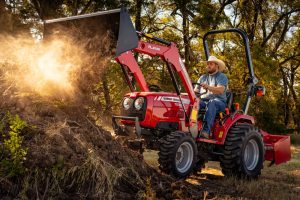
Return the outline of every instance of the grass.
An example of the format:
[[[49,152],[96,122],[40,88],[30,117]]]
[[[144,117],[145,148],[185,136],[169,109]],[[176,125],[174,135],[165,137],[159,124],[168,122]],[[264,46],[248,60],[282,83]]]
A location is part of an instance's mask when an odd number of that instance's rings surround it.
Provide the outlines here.
[[[153,167],[157,169],[158,169],[159,164],[158,161],[158,153],[157,151],[145,150],[145,152],[143,154],[144,158],[147,163],[148,164]]]
[[[257,180],[253,180],[249,181],[236,179],[231,177],[224,177],[218,162],[208,162],[205,169],[203,169],[201,173],[196,176],[192,176],[186,180],[187,182],[198,186],[203,190],[214,194],[217,199],[289,199],[299,199],[300,193],[300,146],[291,146],[292,154],[292,158],[289,162],[279,165],[268,166],[269,162],[265,161],[261,177]],[[157,152],[148,151],[143,154],[145,159],[148,164],[156,168],[158,167],[157,157]]]

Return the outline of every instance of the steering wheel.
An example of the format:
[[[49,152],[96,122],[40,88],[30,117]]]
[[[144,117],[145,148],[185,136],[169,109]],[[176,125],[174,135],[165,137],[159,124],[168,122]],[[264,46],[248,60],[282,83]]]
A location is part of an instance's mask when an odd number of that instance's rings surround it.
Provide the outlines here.
[[[206,88],[205,91],[201,93],[199,92],[194,91],[197,97],[201,97],[202,95],[207,93],[208,92]],[[197,85],[201,87],[200,83],[192,83],[193,87],[195,86],[193,85]],[[199,90],[200,92],[200,89]]]
[[[157,92],[163,91],[162,90],[158,85],[152,84],[148,86],[150,91]]]

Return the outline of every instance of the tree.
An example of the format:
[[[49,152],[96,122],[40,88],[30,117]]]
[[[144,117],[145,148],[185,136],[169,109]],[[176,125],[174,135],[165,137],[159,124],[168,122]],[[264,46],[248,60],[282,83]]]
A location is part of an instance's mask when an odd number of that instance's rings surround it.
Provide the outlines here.
[[[143,31],[176,43],[184,60],[186,66],[193,80],[197,79],[201,73],[206,73],[200,61],[204,60],[202,37],[208,31],[213,29],[234,28],[242,28],[247,32],[250,42],[255,73],[261,84],[267,87],[267,96],[263,99],[254,99],[250,112],[257,117],[260,124],[268,124],[267,129],[272,130],[296,129],[300,130],[300,109],[299,64],[300,56],[299,47],[300,35],[299,31],[300,15],[300,3],[296,0],[287,1],[283,0],[220,0],[216,1],[208,0],[197,1],[193,0],[157,0],[153,1],[145,0],[108,0],[104,1],[88,0],[55,0],[51,1],[41,0],[0,0],[0,18],[1,32],[14,33],[18,30],[24,30],[33,27],[38,30],[41,26],[41,20],[59,17],[89,13],[98,11],[119,8],[122,4],[129,8],[137,30]],[[230,80],[230,89],[236,93],[236,101],[243,102],[246,91],[248,73],[241,38],[231,34],[225,34],[210,38],[209,43],[212,53],[223,59],[228,67],[227,74]],[[104,70],[93,95],[99,97],[99,107],[103,112],[110,113],[118,110],[118,105],[128,88],[122,87],[122,74],[119,66],[114,63]],[[171,80],[166,78],[166,67],[155,58],[151,60],[143,55],[136,55],[142,70],[145,74],[147,81],[151,84],[158,84],[165,90],[171,90]]]

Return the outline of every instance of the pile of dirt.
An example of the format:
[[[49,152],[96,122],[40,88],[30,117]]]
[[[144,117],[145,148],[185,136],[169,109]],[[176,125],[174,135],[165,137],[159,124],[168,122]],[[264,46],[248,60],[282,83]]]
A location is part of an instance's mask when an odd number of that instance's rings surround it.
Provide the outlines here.
[[[7,111],[13,115],[17,114],[31,126],[24,129],[21,134],[24,138],[23,144],[28,150],[24,164],[28,173],[21,178],[19,177],[13,180],[7,179],[1,182],[1,195],[15,197],[21,193],[29,198],[35,197],[38,198],[40,194],[46,197],[78,197],[87,195],[87,197],[104,197],[109,198],[113,197],[134,198],[140,192],[145,190],[144,182],[146,178],[156,174],[144,163],[141,156],[135,153],[121,147],[119,143],[112,138],[111,134],[100,127],[88,116],[87,110],[82,107],[71,105],[56,104],[55,102],[49,102],[29,96],[8,98],[6,102],[2,102],[2,117]],[[24,188],[26,184],[37,187]]]
[[[29,126],[22,130],[23,144],[28,150],[24,166],[27,168],[26,173],[21,176],[12,179],[6,178],[4,174],[0,182],[0,196],[4,196],[8,198],[52,198],[69,199],[80,198],[131,199],[153,197],[166,199],[175,198],[193,198],[193,187],[189,187],[184,184],[176,182],[171,178],[160,173],[147,165],[143,160],[142,155],[123,147],[112,137],[111,133],[105,130],[94,121],[89,115],[89,110],[85,107],[70,102],[66,103],[50,101],[35,96],[22,94],[22,96],[11,96],[1,103],[1,107],[2,117],[8,111],[13,115],[18,114]]]

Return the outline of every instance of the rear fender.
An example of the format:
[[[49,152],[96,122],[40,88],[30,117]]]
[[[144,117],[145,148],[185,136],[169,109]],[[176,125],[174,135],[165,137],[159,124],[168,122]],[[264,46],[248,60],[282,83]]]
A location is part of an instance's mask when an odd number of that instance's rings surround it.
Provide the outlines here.
[[[224,144],[227,136],[227,134],[231,127],[236,123],[240,123],[255,124],[255,122],[254,117],[251,116],[238,113],[237,113],[232,117],[228,117],[225,121],[222,126],[219,126],[215,132],[215,137],[217,140],[217,144]]]

